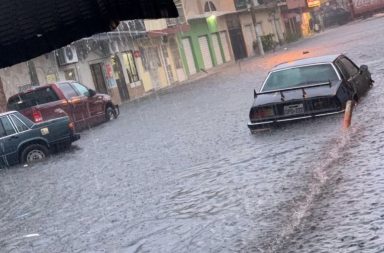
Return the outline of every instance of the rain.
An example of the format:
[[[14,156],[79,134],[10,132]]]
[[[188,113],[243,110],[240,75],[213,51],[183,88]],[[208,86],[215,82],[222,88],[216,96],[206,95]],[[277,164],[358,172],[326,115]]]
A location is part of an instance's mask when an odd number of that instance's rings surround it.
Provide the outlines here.
[[[379,252],[384,250],[383,226],[384,218],[382,195],[384,178],[382,161],[384,134],[381,108],[383,88],[384,17],[379,15],[329,29],[310,38],[288,44],[262,57],[254,57],[230,64],[171,89],[157,90],[151,95],[122,104],[119,118],[81,132],[81,139],[73,144],[72,149],[52,156],[43,162],[28,166],[19,165],[0,169],[0,252],[7,252],[271,252]],[[247,127],[254,89],[259,89],[269,70],[278,63],[303,57],[305,50],[309,56],[343,53],[359,64],[368,65],[376,84],[358,104],[353,113],[352,126],[348,129],[342,129],[343,114],[292,123],[283,127],[252,135]],[[76,43],[84,43],[84,51],[100,46],[99,34]],[[117,30],[117,34],[123,43],[129,43],[133,36]],[[134,22],[127,27],[135,27],[138,23]]]

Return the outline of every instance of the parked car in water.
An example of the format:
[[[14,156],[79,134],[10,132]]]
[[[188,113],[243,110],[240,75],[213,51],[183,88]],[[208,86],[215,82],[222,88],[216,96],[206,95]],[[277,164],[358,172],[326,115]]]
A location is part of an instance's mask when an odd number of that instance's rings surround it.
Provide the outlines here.
[[[71,143],[79,139],[80,135],[75,133],[74,128],[74,123],[69,121],[69,117],[63,117],[35,124],[30,120],[18,112],[14,111],[0,114],[0,167],[8,166],[20,163],[32,163],[36,161],[44,159],[50,152],[55,151],[61,148],[65,148],[70,147]]]
[[[119,114],[119,110],[118,106],[113,104],[110,95],[97,93],[93,90],[75,81],[65,81],[43,86],[39,86],[29,90],[14,95],[8,99],[7,110],[15,110],[20,112],[35,123],[61,116],[67,115],[70,119],[75,124],[76,130],[80,130],[90,126],[93,126],[102,122],[117,118]]]
[[[356,101],[372,86],[373,82],[372,78],[367,66],[363,65],[359,68],[350,59],[343,55],[329,55],[325,56],[303,59],[278,65],[269,73],[261,88],[260,92],[254,91],[254,102],[250,111],[248,127],[252,131],[282,122],[297,120],[328,115],[343,112],[347,101],[352,100]]]

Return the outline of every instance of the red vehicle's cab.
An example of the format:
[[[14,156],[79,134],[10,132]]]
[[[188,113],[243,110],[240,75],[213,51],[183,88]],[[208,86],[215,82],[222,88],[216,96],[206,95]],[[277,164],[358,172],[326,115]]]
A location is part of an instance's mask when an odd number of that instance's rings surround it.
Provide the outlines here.
[[[30,119],[35,122],[39,122],[65,115],[69,116],[70,120],[74,122],[77,130],[83,129],[118,116],[118,107],[113,104],[109,95],[104,94],[100,94],[75,81],[65,81],[34,88],[25,92],[19,93],[9,98],[7,105],[7,110],[17,110]]]

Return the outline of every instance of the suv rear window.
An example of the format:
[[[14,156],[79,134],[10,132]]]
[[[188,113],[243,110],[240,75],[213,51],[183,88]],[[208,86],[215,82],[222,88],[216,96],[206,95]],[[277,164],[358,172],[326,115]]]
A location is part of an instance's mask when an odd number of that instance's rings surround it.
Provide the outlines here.
[[[42,88],[38,89],[25,93],[20,94],[9,99],[8,104],[8,109],[11,110],[21,110],[34,106],[51,102],[59,100],[56,94],[52,89],[51,87],[45,87],[47,88]]]

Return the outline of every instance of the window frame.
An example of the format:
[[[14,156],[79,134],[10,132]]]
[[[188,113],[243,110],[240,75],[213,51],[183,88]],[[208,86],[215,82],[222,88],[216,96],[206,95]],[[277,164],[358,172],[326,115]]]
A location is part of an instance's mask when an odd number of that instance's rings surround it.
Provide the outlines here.
[[[71,82],[70,84],[76,92],[79,95],[77,96],[81,96],[90,97],[89,90],[89,88],[82,84],[77,82]],[[79,85],[83,87],[87,90],[88,94],[89,95],[81,94],[81,92],[76,88],[75,84]]]
[[[16,135],[19,133],[17,129],[16,129],[14,124],[13,123],[13,122],[9,116],[9,114],[5,115],[0,117],[0,122],[2,129],[3,127],[4,133],[7,135],[3,136],[0,136],[0,139],[6,138],[11,136]],[[3,119],[6,118],[10,123],[14,131],[15,132],[11,134],[7,134],[2,119]]]
[[[72,86],[70,82],[65,82],[57,84],[58,87],[63,94],[67,99],[72,99],[74,97],[80,96],[79,95],[77,91],[74,87],[75,86]],[[67,85],[73,90],[74,94],[75,95],[71,97],[67,96],[67,95],[64,91],[64,89],[60,86],[63,85]]]
[[[23,120],[20,119],[17,115],[13,114],[9,114],[8,116],[11,121],[13,124],[14,129],[18,130],[17,131],[17,133],[22,133],[27,131],[31,129],[25,124]],[[20,131],[14,119],[15,118],[20,121],[22,125],[26,128],[26,130]]]
[[[353,78],[357,75],[359,74],[359,69],[356,64],[347,57],[343,56],[337,59],[335,63],[337,63],[336,64],[340,70],[341,74],[342,73],[346,80],[349,80]],[[350,63],[356,70],[357,71],[353,74],[352,75],[346,66],[342,61],[343,60],[344,60]],[[347,74],[348,76],[345,75]]]

